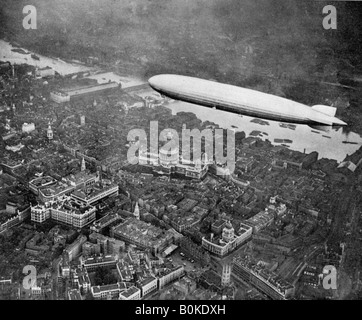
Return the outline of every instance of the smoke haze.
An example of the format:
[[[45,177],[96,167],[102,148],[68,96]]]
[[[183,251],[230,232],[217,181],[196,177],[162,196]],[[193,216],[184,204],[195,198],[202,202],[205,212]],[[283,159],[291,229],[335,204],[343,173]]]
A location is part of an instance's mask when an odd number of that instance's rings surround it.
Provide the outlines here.
[[[329,3],[320,1],[278,0],[132,0],[34,0],[32,4],[37,8],[38,18],[38,30],[23,30],[22,25],[22,8],[29,3],[25,1],[3,0],[0,13],[1,23],[1,34],[37,52],[67,58],[82,59],[88,56],[96,56],[102,61],[146,78],[158,73],[177,73],[201,77],[241,85],[247,85],[284,96],[292,84],[319,74],[335,76],[339,68],[344,68],[344,60],[355,67],[359,67],[356,53],[360,53],[361,44],[359,11],[355,9],[356,3],[339,2],[334,4],[337,8],[338,16],[338,30],[324,30],[322,24],[323,19],[322,8]]]

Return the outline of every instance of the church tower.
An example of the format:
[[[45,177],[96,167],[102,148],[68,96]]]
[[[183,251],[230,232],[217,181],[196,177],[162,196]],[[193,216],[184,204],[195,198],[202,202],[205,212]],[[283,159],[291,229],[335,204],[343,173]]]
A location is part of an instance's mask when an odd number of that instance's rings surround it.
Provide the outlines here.
[[[6,118],[5,121],[6,121],[5,128],[7,131],[10,131],[11,129],[10,123],[10,119]]]
[[[225,242],[229,242],[233,240],[234,238],[234,229],[230,221],[228,221],[225,226],[222,233],[222,238]]]
[[[134,214],[135,218],[139,220],[140,218],[140,212],[138,203],[137,201],[135,205]]]
[[[47,136],[49,140],[52,140],[53,138],[53,130],[52,130],[50,122],[49,123],[47,131]]]
[[[81,170],[82,172],[86,170],[86,165],[84,157],[83,156],[81,166]]]
[[[230,284],[231,270],[231,266],[230,264],[226,264],[224,265],[223,265],[221,281],[222,286],[226,286]]]

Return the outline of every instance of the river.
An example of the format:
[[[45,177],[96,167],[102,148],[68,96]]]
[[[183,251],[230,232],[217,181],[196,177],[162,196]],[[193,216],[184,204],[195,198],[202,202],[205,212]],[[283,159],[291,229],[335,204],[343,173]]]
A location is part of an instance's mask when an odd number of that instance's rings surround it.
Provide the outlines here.
[[[260,139],[267,139],[271,141],[273,145],[281,145],[281,143],[275,143],[273,139],[287,139],[292,140],[292,143],[285,143],[290,149],[308,153],[317,151],[320,158],[336,159],[339,163],[344,160],[346,156],[352,154],[359,149],[362,143],[362,139],[360,135],[354,132],[344,133],[342,127],[336,128],[329,128],[328,132],[319,131],[306,125],[296,125],[295,130],[281,127],[279,122],[268,120],[264,121],[270,125],[263,125],[256,123],[250,121],[255,119],[247,116],[240,116],[236,114],[219,110],[212,109],[193,104],[178,101],[174,101],[165,106],[171,109],[173,114],[180,112],[192,112],[202,121],[210,121],[216,123],[222,128],[226,128],[238,131],[244,131],[247,137],[253,130],[267,133],[267,135],[261,133]],[[355,142],[358,144],[349,144],[343,143],[343,141]],[[151,91],[142,95],[150,95]]]
[[[325,158],[334,159],[340,162],[344,160],[347,154],[352,154],[362,145],[362,139],[360,135],[352,132],[346,135],[341,127],[337,130],[330,128],[329,132],[318,131],[306,125],[296,125],[295,130],[280,127],[279,122],[267,120],[270,125],[261,125],[257,123],[250,122],[253,118],[246,116],[241,117],[235,114],[218,110],[214,110],[187,103],[173,102],[170,107],[174,113],[182,111],[193,112],[197,117],[203,121],[208,120],[217,123],[220,127],[234,129],[237,131],[244,131],[248,136],[254,129],[269,134],[260,136],[263,140],[268,139],[275,145],[280,145],[280,143],[274,143],[274,139],[289,139],[293,141],[292,143],[283,143],[290,146],[290,149],[308,153],[315,151],[319,153],[319,158]],[[346,144],[341,141],[357,142],[357,144]],[[325,135],[331,138],[323,137]]]
[[[353,153],[362,145],[362,139],[360,135],[354,132],[344,133],[342,128],[337,129],[331,128],[328,132],[318,131],[305,125],[296,125],[295,130],[287,128],[280,127],[279,123],[274,121],[267,121],[268,125],[262,125],[257,123],[251,122],[252,118],[245,116],[239,116],[235,114],[203,107],[179,101],[174,101],[166,106],[171,109],[174,114],[181,111],[194,113],[201,120],[214,122],[223,128],[227,128],[245,132],[247,136],[255,130],[267,133],[261,135],[261,139],[269,139],[274,145],[280,145],[280,143],[274,143],[274,139],[287,139],[292,140],[292,143],[284,143],[292,149],[308,153],[313,151],[317,151],[320,158],[325,158],[334,159],[340,162],[349,154]],[[13,64],[19,64],[24,63],[42,68],[49,66],[62,75],[70,74],[85,71],[92,71],[90,78],[96,79],[99,83],[103,82],[114,81],[121,83],[124,88],[140,84],[145,81],[130,77],[121,76],[112,72],[102,73],[96,73],[102,71],[81,64],[65,62],[60,59],[42,56],[37,54],[39,60],[33,59],[29,51],[24,49],[29,54],[24,54],[12,51],[13,47],[10,43],[0,40],[0,60],[4,61],[8,61]],[[152,89],[139,94],[144,96],[152,94]],[[342,141],[356,142],[358,144],[346,144]]]

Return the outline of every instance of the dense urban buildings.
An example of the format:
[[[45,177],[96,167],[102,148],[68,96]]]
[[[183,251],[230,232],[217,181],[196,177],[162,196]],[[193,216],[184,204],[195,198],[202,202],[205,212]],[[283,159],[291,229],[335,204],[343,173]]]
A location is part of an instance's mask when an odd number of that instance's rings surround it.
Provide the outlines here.
[[[141,248],[146,249],[150,249],[154,254],[158,254],[162,252],[167,246],[173,242],[173,235],[170,231],[165,231],[150,224],[139,220],[135,218],[130,217],[120,224],[112,228],[111,232],[113,237],[124,241],[127,243],[133,244]]]
[[[238,259],[234,261],[233,268],[233,273],[237,276],[246,281],[254,285],[264,293],[271,298],[277,300],[283,300],[293,296],[294,292],[294,286],[284,280],[280,278],[276,275],[265,270],[261,267],[253,264],[248,261],[243,261],[242,259]]]
[[[203,248],[218,256],[222,257],[235,249],[244,242],[251,237],[252,232],[252,228],[244,224],[240,223],[240,224],[238,229],[236,233],[230,221],[224,221],[224,227],[222,231],[221,235],[214,236],[214,233],[211,233],[208,238],[203,237],[202,242]]]
[[[340,299],[360,296],[361,286],[360,264],[361,224],[360,213],[362,170],[362,152],[358,149],[360,140],[354,132],[348,133],[332,129],[329,133],[310,127],[228,115],[217,110],[203,109],[164,97],[150,88],[145,78],[160,68],[145,51],[139,59],[137,50],[129,47],[113,54],[86,51],[80,62],[38,57],[0,39],[0,51],[7,60],[0,64],[0,299],[129,300],[230,300],[267,299],[278,300],[301,299]],[[296,96],[310,87],[302,81],[304,73],[284,88],[278,88],[285,75],[278,70],[277,80],[267,69],[260,77],[251,78],[236,69],[239,83],[258,90],[263,88],[262,79],[269,79],[265,91],[287,97]],[[341,112],[335,117],[344,119],[357,110],[344,94],[321,96],[319,104],[336,105]],[[190,148],[200,145],[199,157],[184,158],[182,132],[186,129],[209,132],[210,137],[190,137]],[[251,65],[260,48],[252,39],[227,48],[242,50],[240,65]],[[214,152],[218,147],[226,157],[229,151],[227,140],[233,140],[234,171],[214,157],[209,157],[206,148],[211,138]],[[130,70],[152,66],[141,72],[143,81],[123,74],[124,55],[135,57]],[[128,136],[135,129],[146,134],[147,148],[136,150],[136,161],[131,163],[128,152],[139,145],[142,138]],[[332,275],[327,266],[344,271],[338,275],[338,289],[325,289],[323,279]],[[23,287],[24,266],[35,267],[38,276],[29,290]],[[221,61],[214,69],[220,79],[225,71]],[[329,144],[337,152],[333,159],[326,158]],[[177,64],[190,63],[189,57],[177,57]],[[333,63],[324,69],[336,74]],[[171,139],[177,136],[179,144],[170,146]],[[312,59],[321,71],[321,59]],[[208,77],[208,69],[196,76]],[[316,97],[299,97],[313,102]],[[88,33],[94,35],[100,30],[90,29]],[[104,60],[116,58],[113,64],[109,64]],[[323,82],[335,81],[323,76]],[[136,16],[141,8],[131,10]],[[294,72],[298,66],[292,58]],[[165,50],[163,57],[172,54]],[[185,33],[194,33],[192,27]],[[4,44],[9,50],[1,51]],[[258,72],[259,66],[249,74]]]
[[[70,102],[72,100],[80,97],[86,95],[93,94],[97,94],[112,91],[110,90],[118,89],[119,85],[115,82],[110,82],[103,84],[96,84],[85,86],[81,86],[77,88],[72,87],[68,89],[67,88],[61,89],[57,91],[50,92],[50,98],[54,101],[58,103]]]
[[[64,197],[64,196],[54,201],[45,203],[41,205],[39,204],[31,208],[31,219],[32,221],[41,223],[45,221],[50,218],[61,223],[63,223],[79,228],[81,228],[93,222],[95,219],[96,208],[91,206],[77,204],[71,197]]]

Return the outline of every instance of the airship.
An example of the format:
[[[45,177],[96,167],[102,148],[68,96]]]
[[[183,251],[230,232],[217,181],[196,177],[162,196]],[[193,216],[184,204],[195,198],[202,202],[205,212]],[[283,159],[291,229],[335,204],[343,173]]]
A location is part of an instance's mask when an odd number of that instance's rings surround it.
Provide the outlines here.
[[[221,83],[215,81],[180,75],[170,74],[161,74],[149,78],[148,83],[153,89],[163,95],[173,99],[187,102],[215,109],[253,117],[290,123],[305,124],[318,128],[326,126],[343,126],[348,124],[334,116],[337,108],[324,105],[318,105],[310,106],[281,97],[246,88],[240,87],[233,85]]]

